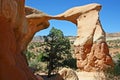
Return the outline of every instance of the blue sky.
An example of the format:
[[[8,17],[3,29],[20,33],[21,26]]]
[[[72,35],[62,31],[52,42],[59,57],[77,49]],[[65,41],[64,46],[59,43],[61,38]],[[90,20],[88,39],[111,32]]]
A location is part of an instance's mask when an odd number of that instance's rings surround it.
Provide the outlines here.
[[[80,6],[92,3],[98,3],[102,5],[102,8],[100,12],[100,18],[102,26],[106,33],[107,32],[111,33],[116,32],[120,32],[120,0],[26,0],[26,5],[37,9],[46,13],[50,15],[54,15],[52,16],[62,13],[68,9],[69,9],[76,6]],[[62,30],[65,35],[69,36],[73,35],[74,36],[76,35],[77,31],[76,25],[72,23],[67,21],[55,20],[51,20],[49,21],[50,23],[50,27],[44,30],[37,32],[36,35],[46,35],[48,34],[50,29],[53,27],[57,28],[58,29]]]

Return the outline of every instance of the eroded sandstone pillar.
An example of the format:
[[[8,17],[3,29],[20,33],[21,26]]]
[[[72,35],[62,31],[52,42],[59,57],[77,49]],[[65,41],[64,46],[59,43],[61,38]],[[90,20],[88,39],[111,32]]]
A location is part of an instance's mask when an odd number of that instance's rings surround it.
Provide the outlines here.
[[[109,51],[108,47],[106,43],[106,38],[104,30],[102,28],[99,18],[99,12],[101,8],[101,5],[99,4],[94,3],[92,4],[87,4],[89,5],[75,7],[68,10],[63,13],[56,16],[55,15],[56,19],[61,20],[67,20],[72,22],[76,25],[78,29],[77,30],[77,37],[74,43],[75,48],[75,54],[77,61],[77,66],[80,70],[87,71],[94,71],[103,70],[113,65],[113,62],[111,56],[109,55]]]
[[[97,10],[92,10],[88,12],[83,14],[79,17],[78,16],[77,23],[78,30],[77,34],[77,38],[74,44],[75,48],[75,54],[77,61],[77,66],[80,70],[87,71],[100,71],[106,69],[108,67],[112,66],[113,64],[111,56],[109,55],[109,51],[108,47],[106,43],[106,38],[104,30],[103,30],[99,20],[99,11]]]

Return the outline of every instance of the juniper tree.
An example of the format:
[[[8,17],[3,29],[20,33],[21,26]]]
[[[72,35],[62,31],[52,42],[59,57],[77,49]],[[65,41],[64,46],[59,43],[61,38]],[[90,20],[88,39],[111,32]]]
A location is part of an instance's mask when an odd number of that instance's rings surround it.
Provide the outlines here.
[[[53,27],[50,31],[48,35],[46,36],[44,36],[44,42],[46,46],[45,51],[44,49],[46,56],[43,57],[44,61],[47,61],[48,63],[48,77],[52,76],[51,75],[51,72],[57,67],[63,66],[62,65],[62,61],[70,56],[68,55],[71,55],[70,52],[70,43],[69,39],[65,37],[62,31],[57,29]]]

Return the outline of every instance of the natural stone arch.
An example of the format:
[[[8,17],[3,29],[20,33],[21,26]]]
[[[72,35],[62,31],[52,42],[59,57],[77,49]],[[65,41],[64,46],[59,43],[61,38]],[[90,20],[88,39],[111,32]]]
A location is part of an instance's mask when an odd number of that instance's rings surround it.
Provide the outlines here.
[[[65,20],[70,21],[76,25],[78,29],[77,36],[77,38],[74,44],[75,48],[75,53],[77,61],[77,65],[79,69],[86,71],[94,71],[103,70],[107,67],[113,65],[112,58],[110,57],[108,48],[106,43],[106,39],[104,30],[102,28],[99,18],[99,12],[101,8],[101,5],[97,4],[89,4],[89,5],[77,7],[72,8],[63,13],[53,17],[49,16],[47,17],[50,19]],[[32,15],[28,15],[27,17],[34,20],[33,18],[40,18],[39,15],[40,14],[30,14]]]
[[[87,55],[85,59],[89,59],[88,57],[90,57],[92,52],[88,50],[90,46],[91,50],[100,52],[100,55],[102,51],[103,52],[102,59],[104,59],[99,62],[100,61],[96,61],[98,65],[99,64],[107,65],[112,65],[112,63],[111,58],[107,52],[108,52],[108,47],[105,47],[105,46],[106,44],[102,37],[100,35],[96,34],[94,36],[96,35],[98,37],[96,40],[93,36],[94,33],[97,33],[97,29],[102,29],[99,31],[103,31],[102,28],[103,27],[97,27],[95,26],[99,26],[95,24],[99,24],[98,13],[100,9],[101,6],[98,4],[92,4],[80,7],[76,7],[72,9],[71,9],[64,13],[60,15],[52,17],[44,13],[33,9],[28,7],[25,9],[24,4],[25,0],[0,0],[1,4],[0,9],[0,51],[0,64],[1,62],[0,69],[0,80],[37,80],[37,79],[33,74],[28,67],[27,63],[23,54],[28,44],[31,40],[36,32],[44,29],[48,27],[50,25],[49,24],[48,20],[52,19],[56,19],[67,20],[72,22],[78,25],[78,33],[80,29],[81,30],[86,30],[83,26],[84,26],[88,29],[87,25],[80,22],[83,21],[87,21],[88,24],[90,20],[92,24],[89,24],[89,26],[92,26],[90,33],[91,35],[92,33],[91,37],[90,35],[86,37],[79,35],[76,41],[75,45],[77,49],[76,50],[76,55],[82,53],[77,51],[77,50],[85,52],[90,52],[90,53],[91,54]],[[93,63],[91,66],[91,60],[88,62],[87,66],[90,66],[90,69],[88,70],[84,67],[83,66],[82,68],[80,63],[78,67],[83,70],[89,71],[96,70]],[[92,44],[90,43],[95,39],[97,44],[88,46],[88,44]],[[93,21],[93,22],[89,19],[93,17],[95,21]],[[78,64],[81,59],[82,58],[77,58],[78,62]],[[81,39],[86,41],[84,42],[83,43],[80,38],[83,38]],[[94,48],[98,45],[99,46],[98,49]],[[84,16],[85,13],[88,16]],[[94,60],[94,58],[89,58],[91,59]],[[99,66],[96,68],[100,69]],[[82,42],[79,43],[79,41],[79,40]],[[78,43],[80,44],[77,45],[76,43]],[[104,47],[107,49],[101,48]],[[25,13],[26,10],[26,15]],[[96,15],[91,15],[94,14]],[[83,50],[78,50],[81,49]],[[83,35],[83,31],[82,32]]]

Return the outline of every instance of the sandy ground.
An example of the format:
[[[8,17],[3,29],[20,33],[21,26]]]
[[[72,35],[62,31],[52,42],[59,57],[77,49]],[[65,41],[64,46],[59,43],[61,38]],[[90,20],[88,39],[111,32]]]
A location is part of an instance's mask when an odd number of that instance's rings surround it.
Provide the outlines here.
[[[77,76],[78,76],[79,80],[120,80],[120,76],[116,77],[115,76],[111,78],[105,78],[104,74],[101,72],[102,73],[98,72],[76,72]],[[40,79],[37,80],[63,80],[61,76],[58,74],[57,75],[50,78],[47,78],[47,75],[44,73],[38,73],[41,75],[38,75],[38,78]],[[41,79],[42,76],[43,79]],[[39,77],[40,77],[41,78],[39,78]]]
[[[79,78],[79,80],[98,80],[98,76],[97,78],[98,74],[97,72],[76,72]],[[102,76],[102,74],[100,75],[99,73],[99,76]]]
[[[104,75],[97,73],[99,72],[76,72],[77,76],[78,76],[79,80],[101,80],[97,77],[99,76],[103,76]],[[46,74],[42,73],[39,74],[45,79],[43,80],[62,80],[60,76],[58,75],[55,77],[48,78],[47,79]]]
[[[120,80],[120,76],[115,76],[111,75],[110,77],[110,74],[108,78],[108,73],[105,77],[104,73],[100,72],[102,73],[98,72],[77,72],[77,74],[79,78],[79,80]]]

